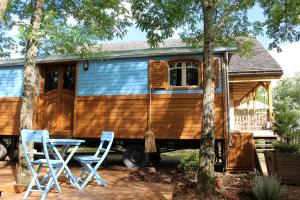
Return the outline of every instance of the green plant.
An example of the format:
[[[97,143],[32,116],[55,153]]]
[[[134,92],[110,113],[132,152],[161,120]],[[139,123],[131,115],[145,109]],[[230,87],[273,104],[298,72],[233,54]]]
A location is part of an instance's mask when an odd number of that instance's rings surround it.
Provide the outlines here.
[[[187,173],[189,173],[196,174],[199,164],[199,154],[195,152],[193,152],[187,155],[182,158],[179,165],[178,166],[179,169],[181,169]]]
[[[273,143],[273,147],[276,153],[292,153],[290,154],[296,153],[300,153],[300,145],[294,144],[289,144],[281,142],[275,142],[277,143]]]
[[[252,181],[252,190],[257,200],[279,200],[283,199],[287,192],[287,188],[284,184],[283,187],[280,183],[280,182],[276,176],[271,176],[267,177],[263,176],[256,176]]]
[[[300,133],[300,73],[294,77],[290,78],[286,78],[280,82],[277,86],[275,90],[274,99],[274,112],[276,121],[273,128],[275,133],[282,137],[286,143],[290,143],[296,136],[296,135]]]

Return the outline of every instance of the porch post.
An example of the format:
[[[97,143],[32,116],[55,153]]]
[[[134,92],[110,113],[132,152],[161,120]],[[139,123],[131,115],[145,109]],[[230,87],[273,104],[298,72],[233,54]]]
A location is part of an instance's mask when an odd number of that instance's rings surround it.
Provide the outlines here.
[[[272,117],[273,109],[272,94],[272,86],[271,82],[272,84],[271,80],[268,84],[268,105],[269,109],[268,114],[268,120],[271,124],[272,122]]]

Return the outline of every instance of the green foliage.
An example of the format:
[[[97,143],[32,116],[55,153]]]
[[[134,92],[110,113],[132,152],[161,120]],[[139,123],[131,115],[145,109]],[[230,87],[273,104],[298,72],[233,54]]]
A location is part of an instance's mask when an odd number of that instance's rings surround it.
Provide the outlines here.
[[[263,23],[266,27],[268,36],[274,40],[269,46],[270,49],[274,48],[278,48],[278,44],[282,42],[296,42],[300,40],[300,1],[294,0],[287,1],[277,0],[260,0],[260,6],[264,9],[264,13],[267,17],[267,20]]]
[[[286,78],[279,83],[275,90],[274,99],[274,112],[276,121],[274,125],[274,132],[281,136],[285,138],[288,142],[295,137],[295,135],[300,133],[300,74],[299,74],[292,78]]]
[[[300,144],[289,144],[281,142],[275,142],[277,143],[273,143],[273,147],[275,151],[275,152],[280,153],[290,153],[288,154],[300,153]]]
[[[256,94],[256,100],[265,104],[269,103],[268,102],[268,96],[267,91],[264,87],[260,86],[257,91]]]
[[[281,187],[280,182],[277,177],[273,176],[268,177],[262,176],[257,176],[253,179],[252,184],[252,190],[255,196],[258,200],[279,200],[284,199],[287,192],[287,190],[286,186],[282,186]]]
[[[187,173],[196,174],[198,169],[199,163],[199,154],[195,152],[193,152],[185,156],[184,157],[180,162],[180,165],[179,163],[178,168],[183,170],[183,171]]]
[[[11,56],[10,55],[10,53],[6,51],[8,49],[12,47],[12,42],[13,44],[12,38],[8,36],[7,35],[5,31],[6,31],[6,29],[4,25],[0,24],[0,58],[7,57]]]
[[[156,0],[152,1],[146,0],[131,0],[132,6],[132,13],[133,17],[136,21],[139,28],[147,33],[147,38],[150,45],[155,47],[159,43],[175,34],[175,31],[179,33],[182,39],[188,44],[197,47],[203,47],[203,30],[204,32],[203,22],[202,1],[190,0],[170,0],[166,1]],[[256,35],[262,33],[262,23],[256,21],[254,22],[250,22],[247,16],[247,10],[253,6],[255,2],[254,0],[236,2],[228,1],[219,1],[219,3],[215,3],[216,8],[215,23],[215,42],[216,46],[236,47],[237,45],[242,50],[241,53],[248,55],[252,45],[250,41],[245,41],[240,39],[252,35]]]
[[[120,0],[108,0],[104,1],[100,0],[88,0],[84,1],[66,0],[58,1],[50,0],[46,0],[45,3],[41,27],[39,33],[39,55],[58,54],[65,54],[74,53],[83,58],[91,56],[91,51],[100,50],[95,47],[94,46],[105,40],[111,40],[115,37],[123,37],[127,32],[126,28],[131,24],[129,13],[124,2]],[[18,40],[19,45],[25,47],[27,40],[30,36],[30,27],[29,22],[31,17],[32,9],[31,1],[15,0],[11,0],[7,12],[6,21],[13,21],[13,23],[19,27],[20,33]]]

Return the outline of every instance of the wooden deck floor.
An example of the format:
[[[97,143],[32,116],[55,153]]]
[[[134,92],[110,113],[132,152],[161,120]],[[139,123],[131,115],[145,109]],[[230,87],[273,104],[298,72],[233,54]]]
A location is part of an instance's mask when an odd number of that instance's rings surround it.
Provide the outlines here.
[[[169,185],[163,184],[140,182],[132,182],[124,180],[129,175],[130,171],[108,170],[101,170],[100,175],[105,179],[109,186],[108,189],[101,186],[96,185],[94,182],[88,185],[84,191],[80,191],[76,189],[69,186],[66,182],[62,180],[61,187],[62,185],[62,193],[57,193],[56,191],[52,191],[48,194],[47,199],[64,200],[70,199],[75,200],[91,200],[95,199],[100,200],[115,200],[130,199],[143,200],[147,199],[156,200],[167,200],[172,199],[173,187]],[[0,191],[2,191],[0,199],[11,200],[21,199],[24,193],[15,187],[15,166],[10,164],[5,161],[0,161]],[[37,192],[31,195],[29,199],[40,199],[41,195]],[[80,171],[79,168],[72,168],[73,173],[78,175]]]

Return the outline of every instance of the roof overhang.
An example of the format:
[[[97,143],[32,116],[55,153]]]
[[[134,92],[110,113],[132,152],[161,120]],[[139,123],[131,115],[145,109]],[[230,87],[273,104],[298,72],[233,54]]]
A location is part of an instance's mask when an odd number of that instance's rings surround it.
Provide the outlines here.
[[[169,48],[161,48],[139,49],[135,50],[115,51],[109,51],[111,52],[105,51],[92,53],[92,55],[88,58],[81,58],[76,55],[72,54],[66,55],[53,55],[41,58],[38,58],[37,62],[38,64],[51,63],[64,62],[77,61],[75,62],[86,60],[102,60],[115,59],[138,58],[148,57],[161,56],[184,55],[202,54],[204,50],[199,48],[185,47],[175,47]],[[0,66],[7,66],[24,65],[26,59],[22,58],[14,59],[0,60]],[[214,53],[217,54],[222,54],[226,52],[235,52],[238,50],[235,48],[225,48],[221,47],[219,48],[215,48]]]
[[[279,71],[261,71],[243,72],[239,72],[237,73],[233,72],[229,72],[229,82],[243,82],[248,81],[246,82],[257,81],[265,81],[280,80],[283,74],[283,71],[281,70],[277,70]]]

